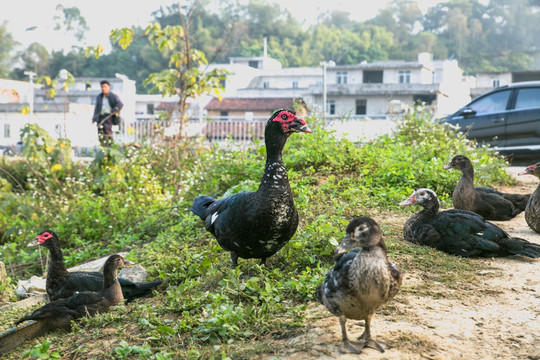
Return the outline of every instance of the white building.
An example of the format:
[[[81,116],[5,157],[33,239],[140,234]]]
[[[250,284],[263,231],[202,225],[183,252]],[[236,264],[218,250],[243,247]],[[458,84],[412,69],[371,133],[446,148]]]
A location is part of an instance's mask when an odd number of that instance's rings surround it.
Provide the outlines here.
[[[476,74],[476,87],[471,92],[471,96],[474,98],[498,87],[508,85],[516,82],[533,81],[540,81],[540,70],[535,70],[510,71],[498,72],[494,71],[486,72],[480,72]]]
[[[355,65],[337,65],[322,67],[290,68],[266,72],[255,77],[246,88],[238,89],[237,97],[247,98],[260,97],[300,97],[313,108],[323,109],[323,98],[326,97],[326,110],[328,115],[355,116],[385,116],[397,108],[402,109],[421,101],[432,107],[437,115],[446,115],[458,109],[469,101],[469,82],[465,80],[456,60],[433,61],[430,53],[420,53],[417,61],[380,61],[369,63],[365,62]],[[326,71],[326,85],[324,81],[324,71]]]
[[[53,138],[68,137],[71,141],[73,146],[90,147],[99,145],[96,128],[92,123],[92,119],[96,96],[101,93],[100,78],[77,78],[74,84],[70,84],[69,89],[65,92],[60,83],[57,89],[57,94],[52,98],[47,95],[47,90],[41,86],[26,82],[14,82],[10,80],[0,80],[0,111],[0,146],[11,146],[20,141],[20,130],[28,123],[36,123],[47,131]],[[124,105],[121,114],[125,123],[131,123],[135,121],[135,82],[120,74],[115,77],[107,79],[111,85],[111,90],[119,95]],[[13,94],[10,98],[5,94]]]

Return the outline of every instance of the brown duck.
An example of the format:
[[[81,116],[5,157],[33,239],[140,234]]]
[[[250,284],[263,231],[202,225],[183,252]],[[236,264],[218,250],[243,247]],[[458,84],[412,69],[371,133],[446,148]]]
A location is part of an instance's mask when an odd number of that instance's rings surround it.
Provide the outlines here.
[[[525,219],[530,228],[536,232],[540,234],[540,183],[533,193],[532,193],[525,209]],[[533,175],[540,179],[540,162],[538,162],[529,166],[523,171],[517,175]]]
[[[372,339],[370,329],[371,319],[378,307],[384,304],[394,297],[400,289],[402,278],[400,269],[395,265],[389,262],[387,258],[387,249],[378,224],[372,219],[368,217],[360,217],[351,221],[346,230],[346,235],[336,251],[336,264],[329,272],[325,280],[317,289],[316,294],[319,301],[333,314],[339,317],[342,334],[342,344],[340,349],[342,353],[350,352],[359,354],[365,346],[372,347],[384,353],[384,345]],[[360,343],[353,343],[349,341],[345,326],[347,319],[365,320],[365,332],[359,337]]]
[[[116,305],[124,300],[122,293],[120,284],[117,278],[117,269],[133,264],[125,259],[121,256],[116,254],[109,257],[106,262],[104,268],[104,279],[101,292],[83,291],[75,294],[68,298],[53,301],[37,309],[33,313],[18,320],[15,324],[16,325],[28,320],[42,321],[47,323],[47,331],[59,329],[69,331],[71,328],[71,322],[85,316],[93,316],[99,313],[107,312],[111,306]]]
[[[483,216],[486,220],[509,220],[513,218],[521,212],[525,210],[526,205],[530,195],[514,194],[502,193],[490,187],[474,187],[474,168],[471,161],[465,156],[461,155],[457,155],[448,164],[444,166],[445,170],[452,169],[456,169],[462,172],[462,176],[454,189],[452,197],[454,208],[459,209],[472,211]]]

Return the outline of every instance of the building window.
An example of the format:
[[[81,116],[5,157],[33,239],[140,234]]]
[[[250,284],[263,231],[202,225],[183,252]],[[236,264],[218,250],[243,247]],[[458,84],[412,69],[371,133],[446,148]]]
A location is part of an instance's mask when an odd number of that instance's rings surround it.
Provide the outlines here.
[[[259,61],[255,60],[249,60],[248,62],[248,66],[254,68],[259,68]]]
[[[409,84],[410,82],[410,74],[411,74],[410,70],[399,70],[399,83],[404,84]]]
[[[383,73],[382,69],[377,71],[363,71],[363,83],[382,83],[383,81]]]
[[[270,86],[269,82],[265,81],[264,83],[263,81],[263,87],[264,89],[268,89]]]
[[[336,83],[339,84],[347,84],[347,79],[348,73],[346,72],[342,72],[338,71],[337,73],[336,71]]]
[[[327,113],[330,115],[335,115],[336,111],[335,106],[335,100],[327,100]]]
[[[292,82],[292,88],[294,89],[298,89],[299,85],[298,87],[298,82],[299,81],[295,80],[293,81]]]
[[[54,131],[57,136],[58,137],[62,137],[62,126],[60,124],[56,124],[54,128]]]
[[[147,104],[147,114],[154,114],[154,104]]]
[[[220,111],[220,120],[228,120],[228,115],[229,115],[228,111]]]
[[[494,88],[496,88],[500,86],[500,80],[498,79],[494,79],[492,83]]]
[[[11,136],[10,128],[10,124],[6,124],[8,123],[4,124],[4,138],[10,138]]]
[[[222,79],[221,81],[220,79],[220,86],[224,89],[226,89],[226,79]]]
[[[356,99],[355,114],[358,115],[365,115],[366,113],[367,101],[364,99]]]

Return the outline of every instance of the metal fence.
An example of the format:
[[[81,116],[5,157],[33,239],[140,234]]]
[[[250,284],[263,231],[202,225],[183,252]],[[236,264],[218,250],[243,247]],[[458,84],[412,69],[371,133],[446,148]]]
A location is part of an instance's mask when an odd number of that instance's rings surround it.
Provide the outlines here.
[[[184,132],[189,138],[201,137],[210,142],[217,142],[229,140],[240,142],[250,142],[256,139],[263,139],[265,126],[267,121],[266,117],[215,117],[203,119],[189,119],[185,124]],[[124,143],[136,142],[143,143],[160,141],[179,135],[180,125],[179,121],[165,121],[153,119],[146,119],[122,124],[119,134],[115,135],[115,140]],[[365,129],[375,129],[387,131],[388,123],[394,122],[385,115],[373,116],[327,117],[324,126],[333,129],[338,129],[338,132],[357,132],[361,137],[373,133]]]

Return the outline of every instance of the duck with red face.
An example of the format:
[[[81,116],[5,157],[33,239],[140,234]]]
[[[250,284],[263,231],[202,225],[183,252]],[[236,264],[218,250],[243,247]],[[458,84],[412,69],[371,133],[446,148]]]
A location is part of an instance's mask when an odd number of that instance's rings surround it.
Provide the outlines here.
[[[299,132],[312,133],[304,120],[300,118],[291,110],[279,109],[274,112],[268,121],[265,128],[265,141],[267,155],[264,172],[258,190],[254,192],[242,192],[219,200],[209,196],[199,196],[194,199],[190,210],[204,221],[206,229],[214,236],[221,247],[230,253],[233,266],[236,267],[238,258],[254,258],[261,259],[261,263],[265,264],[267,258],[279,251],[293,236],[298,226],[298,213],[295,207],[292,194],[282,156],[283,149],[290,134]]]

